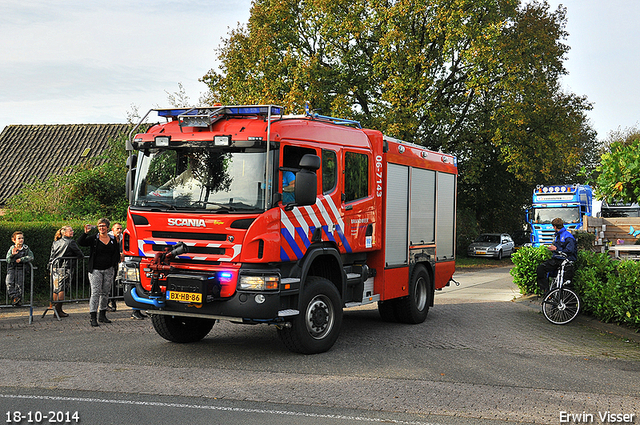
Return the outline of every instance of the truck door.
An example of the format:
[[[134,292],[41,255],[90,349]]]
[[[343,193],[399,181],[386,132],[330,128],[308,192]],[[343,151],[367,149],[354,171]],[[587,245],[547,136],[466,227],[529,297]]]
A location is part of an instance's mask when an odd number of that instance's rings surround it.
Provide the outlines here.
[[[346,242],[344,246],[346,252],[361,252],[372,248],[372,231],[374,224],[374,200],[372,193],[371,177],[372,173],[372,161],[369,152],[344,150],[344,161],[342,203],[344,213],[345,231],[344,230]]]

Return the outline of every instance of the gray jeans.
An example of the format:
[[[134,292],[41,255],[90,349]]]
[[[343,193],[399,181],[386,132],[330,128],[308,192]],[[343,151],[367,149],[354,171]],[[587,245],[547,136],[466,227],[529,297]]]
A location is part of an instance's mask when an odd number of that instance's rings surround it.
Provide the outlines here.
[[[112,267],[104,270],[93,270],[89,272],[89,279],[91,290],[90,300],[89,302],[90,312],[96,312],[99,310],[106,310],[107,308],[109,294],[114,277],[115,269]]]
[[[23,291],[24,285],[24,270],[22,266],[15,266],[14,268],[10,268],[7,270],[6,281],[7,292],[11,302],[12,298],[22,298]]]

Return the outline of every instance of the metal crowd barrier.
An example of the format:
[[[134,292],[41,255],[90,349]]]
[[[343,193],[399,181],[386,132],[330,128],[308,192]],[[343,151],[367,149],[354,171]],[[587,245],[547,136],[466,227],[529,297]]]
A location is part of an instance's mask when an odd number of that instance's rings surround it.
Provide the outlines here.
[[[52,311],[58,320],[61,320],[54,304],[60,302],[64,304],[69,303],[85,302],[89,301],[91,290],[88,277],[87,269],[88,255],[81,260],[76,257],[63,257],[57,258],[48,264],[49,274],[49,307],[43,312],[42,317],[44,318],[48,311]],[[109,300],[124,300],[124,289],[118,286],[114,278],[111,289]],[[54,301],[53,296],[56,287],[64,282],[65,282],[64,301]]]
[[[29,324],[32,324],[33,320],[34,294],[34,272],[37,268],[31,262],[23,265],[23,271],[20,282],[18,282],[22,289],[22,307],[29,307]],[[13,300],[10,300],[6,281],[8,270],[8,265],[6,259],[2,258],[0,261],[0,275],[2,278],[2,283],[0,291],[0,299],[4,300],[4,304],[0,305],[0,308],[17,308],[11,304]],[[29,285],[24,284],[28,281]],[[28,299],[28,303],[24,302]]]

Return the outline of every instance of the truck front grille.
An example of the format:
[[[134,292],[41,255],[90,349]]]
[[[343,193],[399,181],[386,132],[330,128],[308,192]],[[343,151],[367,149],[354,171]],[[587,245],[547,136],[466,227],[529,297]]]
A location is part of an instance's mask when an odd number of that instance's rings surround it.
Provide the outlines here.
[[[206,247],[188,246],[188,253],[199,254],[205,254],[221,256],[225,255],[225,249],[217,247]],[[156,244],[152,245],[153,252],[159,252],[164,251],[166,247],[172,247],[175,245]]]
[[[182,241],[183,240],[203,240],[220,241],[224,241],[227,239],[227,235],[223,234],[211,233],[181,232],[156,231],[152,231],[152,236],[153,238],[162,240],[171,239]]]

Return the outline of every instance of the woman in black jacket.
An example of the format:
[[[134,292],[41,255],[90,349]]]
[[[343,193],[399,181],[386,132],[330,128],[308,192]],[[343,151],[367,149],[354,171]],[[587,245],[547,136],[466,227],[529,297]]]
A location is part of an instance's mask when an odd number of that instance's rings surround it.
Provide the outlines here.
[[[97,224],[98,233],[90,236],[89,233],[94,226],[87,224],[84,229],[84,234],[82,234],[78,241],[79,245],[90,247],[90,254],[88,264],[89,279],[91,288],[91,292],[89,306],[90,308],[91,326],[98,326],[98,321],[104,323],[112,323],[106,316],[106,312],[109,294],[115,273],[115,269],[118,263],[120,256],[118,244],[114,237],[108,235],[110,223],[107,218],[101,218]]]

